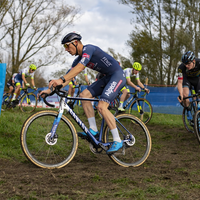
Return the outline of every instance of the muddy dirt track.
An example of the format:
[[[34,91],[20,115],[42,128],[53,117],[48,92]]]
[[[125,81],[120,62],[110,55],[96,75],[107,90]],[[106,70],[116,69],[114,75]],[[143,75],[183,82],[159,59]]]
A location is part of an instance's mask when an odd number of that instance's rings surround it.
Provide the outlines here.
[[[55,170],[47,170],[36,167],[28,161],[21,163],[17,161],[0,160],[0,195],[1,199],[59,199],[149,199],[180,199],[195,200],[200,199],[200,148],[195,136],[185,131],[184,128],[180,129],[150,125],[149,128],[152,138],[152,151],[147,161],[141,166],[137,168],[124,168],[113,163],[105,154],[101,155],[95,155],[90,152],[89,147],[87,152],[82,152],[82,147],[80,144],[77,154],[70,164],[61,169]]]

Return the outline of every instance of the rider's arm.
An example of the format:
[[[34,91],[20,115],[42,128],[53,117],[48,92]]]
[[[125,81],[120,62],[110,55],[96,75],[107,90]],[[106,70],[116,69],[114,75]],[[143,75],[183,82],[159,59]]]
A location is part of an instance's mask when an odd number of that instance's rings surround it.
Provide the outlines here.
[[[132,83],[130,78],[126,78],[127,84],[134,88],[135,88],[135,89],[140,91],[141,89],[138,87],[133,83]]]
[[[35,87],[34,78],[31,78],[31,83],[34,89],[35,88],[37,87]]]
[[[181,100],[183,100],[183,89],[182,85],[183,81],[182,79],[178,79],[178,84],[177,85],[178,91],[181,97]]]
[[[87,68],[84,69],[84,74],[85,80],[88,86],[89,84],[90,86],[90,83],[88,79],[87,72]]]
[[[53,85],[55,88],[57,85],[61,85],[62,83],[63,87],[64,87],[69,84],[69,83],[73,77],[77,76],[85,67],[83,64],[79,63],[75,66],[75,67],[71,69],[69,73],[65,74],[63,77],[65,81],[65,83],[61,78],[56,80],[52,80],[49,84],[49,88],[50,87]]]
[[[22,81],[23,79],[25,86],[27,84],[26,77],[25,79],[25,75],[26,74],[22,73]]]
[[[89,82],[87,74],[85,75],[83,76],[85,76],[85,80],[88,86],[89,84],[90,86],[90,82]]]
[[[137,79],[137,84],[144,90],[148,93],[149,93],[149,89],[145,88],[143,84],[141,83],[140,79]]]
[[[75,78],[73,78],[74,84],[77,85],[77,82]]]

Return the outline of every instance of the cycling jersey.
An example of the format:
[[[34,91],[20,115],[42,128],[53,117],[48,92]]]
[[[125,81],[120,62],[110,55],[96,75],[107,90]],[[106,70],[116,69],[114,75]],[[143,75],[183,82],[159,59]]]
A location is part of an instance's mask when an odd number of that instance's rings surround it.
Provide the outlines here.
[[[14,73],[13,75],[9,80],[6,85],[7,85],[8,89],[10,86],[14,87],[13,83],[12,82],[17,74],[18,73]]]
[[[126,78],[127,79],[134,76],[136,77],[136,80],[139,80],[139,73],[135,74],[132,74],[132,72],[133,68],[127,68],[123,70],[125,74]],[[130,91],[130,90],[128,86],[129,85],[125,85],[120,91],[122,92],[125,88],[129,93]]]
[[[22,74],[26,75],[25,76],[25,78],[30,77],[32,78],[30,79],[34,79],[34,73],[36,72],[29,73],[29,67],[26,68],[21,70],[20,71],[14,78],[15,85],[21,84],[22,86],[23,79],[22,78]]]
[[[74,61],[72,65],[72,67],[74,67],[79,63],[80,63],[89,68],[107,75],[109,75],[113,74],[113,72],[118,70],[122,71],[122,69],[117,61],[112,57],[103,51],[98,47],[93,45],[85,45],[83,48],[82,56],[78,56]]]
[[[133,68],[127,68],[123,70],[125,74],[126,78],[126,79],[134,76],[136,77],[136,80],[139,80],[139,73],[135,74],[132,74],[132,72]]]
[[[25,76],[25,78],[30,77],[32,78],[30,79],[34,79],[34,75],[35,71],[31,73],[29,73],[29,67],[26,68],[21,70],[18,74],[22,77],[22,74],[26,75]]]
[[[190,90],[193,85],[196,92],[200,92],[200,59],[195,59],[196,63],[195,62],[195,67],[193,69],[189,70],[186,67],[183,63],[178,67],[178,80],[183,80],[183,87],[188,87]]]
[[[80,63],[89,68],[102,73],[106,76],[95,82],[87,88],[89,90],[93,97],[95,97],[101,95],[100,100],[110,103],[117,95],[120,89],[125,85],[126,81],[124,73],[118,62],[112,57],[103,51],[98,47],[93,45],[87,45],[83,46],[82,56],[78,56],[74,61],[71,67],[75,67],[78,63]]]
[[[195,59],[196,63],[195,62],[195,67],[192,69],[190,70],[189,71],[183,63],[178,67],[178,79],[184,79],[184,77],[199,77],[200,73],[200,59]]]
[[[99,72],[96,76],[95,82],[96,81],[104,77],[106,75]]]

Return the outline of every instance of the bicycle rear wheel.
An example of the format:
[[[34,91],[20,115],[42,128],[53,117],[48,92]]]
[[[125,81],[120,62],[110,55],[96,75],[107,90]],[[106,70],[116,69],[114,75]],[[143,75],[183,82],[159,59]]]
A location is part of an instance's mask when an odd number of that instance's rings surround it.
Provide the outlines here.
[[[129,109],[129,114],[131,114],[137,117],[141,120],[146,124],[149,122],[152,117],[153,113],[153,109],[149,101],[143,98],[138,98],[138,99],[133,101],[130,106]],[[138,101],[138,106],[137,104]]]
[[[75,128],[71,122],[67,117],[63,115],[60,121],[56,131],[57,137],[50,141],[49,139],[52,126],[55,119],[58,115],[58,112],[54,111],[47,110],[43,110],[33,114],[26,120],[22,128],[20,137],[21,147],[27,159],[37,166],[43,168],[53,169],[54,168],[61,168],[65,166],[72,160],[76,153],[78,145],[78,139]]]
[[[198,142],[200,143],[200,110],[199,110],[195,113],[194,118],[194,131],[197,137]]]
[[[184,126],[187,131],[191,133],[194,133],[194,127],[193,126],[195,125],[191,124],[191,121],[188,121],[187,116],[187,109],[185,108],[183,108],[182,118]],[[191,112],[192,116],[196,115],[195,114],[195,113],[193,106]]]
[[[151,149],[151,137],[149,132],[145,124],[135,116],[128,114],[122,114],[116,116],[116,120],[117,126],[119,133],[121,139],[124,140],[129,138],[129,133],[133,136],[133,140],[129,142],[124,142],[123,148],[119,150],[115,153],[108,156],[115,162],[115,163],[124,167],[137,167],[144,163],[148,157],[150,153]],[[105,143],[113,141],[113,137],[107,125],[103,134],[103,138]]]
[[[29,93],[27,94],[21,99],[20,104],[20,108],[22,112],[30,113],[34,111],[36,109],[37,105],[37,98],[35,94],[33,93]]]

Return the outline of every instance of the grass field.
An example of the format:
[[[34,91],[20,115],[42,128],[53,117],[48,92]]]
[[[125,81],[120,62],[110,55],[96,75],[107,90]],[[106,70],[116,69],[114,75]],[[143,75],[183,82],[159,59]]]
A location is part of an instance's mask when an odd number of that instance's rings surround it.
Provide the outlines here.
[[[180,115],[176,115],[160,114],[154,113],[152,119],[147,125],[152,138],[152,150],[148,159],[143,165],[137,168],[124,168],[115,164],[109,159],[107,155],[101,155],[94,154],[89,150],[88,143],[80,139],[77,154],[70,164],[63,168],[58,170],[47,170],[36,167],[25,158],[20,146],[20,133],[23,123],[29,115],[18,111],[6,111],[1,113],[0,120],[0,158],[1,162],[0,167],[1,171],[0,180],[0,196],[4,199],[12,200],[19,199],[53,199],[88,199],[86,200],[98,199],[102,200],[107,199],[112,200],[117,199],[127,199],[144,200],[153,199],[166,200],[170,199],[187,200],[200,199],[199,188],[200,172],[199,167],[200,149],[195,135],[189,133],[184,129],[181,117]],[[83,115],[81,118],[87,126],[87,121]],[[96,124],[100,124],[100,119],[98,116]],[[79,131],[81,129],[74,124]]]
[[[21,129],[24,122],[31,114],[22,113],[20,110],[16,110],[12,111],[2,111],[0,118],[0,158],[12,159],[22,161],[25,159],[21,152],[21,148],[20,146],[19,139]],[[149,124],[154,125],[162,125],[168,127],[183,127],[183,124],[180,116],[174,115],[158,114],[154,113],[153,117]],[[87,119],[86,121],[85,116],[80,116],[80,117],[86,125],[87,123]],[[97,115],[97,124],[100,124],[100,119]],[[81,129],[74,123],[75,127],[79,130]]]

